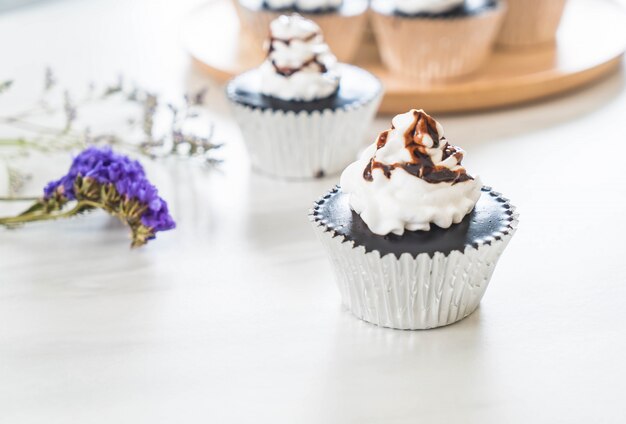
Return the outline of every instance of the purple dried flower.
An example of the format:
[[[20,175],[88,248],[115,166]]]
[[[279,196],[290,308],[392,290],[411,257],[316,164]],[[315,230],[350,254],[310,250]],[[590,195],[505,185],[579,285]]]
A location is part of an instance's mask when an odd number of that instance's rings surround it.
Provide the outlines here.
[[[110,183],[115,184],[120,194],[128,194],[128,188],[131,182],[141,180],[145,180],[145,172],[141,164],[137,160],[132,160],[125,156],[116,154],[110,147],[90,147],[85,150],[75,157],[67,174],[60,179],[49,183],[44,190],[44,197],[47,199],[61,189],[61,194],[69,200],[76,200],[76,194],[74,191],[74,182],[79,175],[85,178],[91,178],[101,184],[105,184]]]
[[[133,231],[133,246],[139,246],[155,237],[156,232],[169,230],[175,228],[175,223],[169,213],[167,204],[158,194],[158,190],[147,180],[144,169],[138,161],[116,153],[109,147],[90,147],[79,154],[74,160],[67,174],[58,180],[49,183],[44,190],[44,202],[64,204],[68,201],[75,200],[89,208],[99,207],[127,222]]]

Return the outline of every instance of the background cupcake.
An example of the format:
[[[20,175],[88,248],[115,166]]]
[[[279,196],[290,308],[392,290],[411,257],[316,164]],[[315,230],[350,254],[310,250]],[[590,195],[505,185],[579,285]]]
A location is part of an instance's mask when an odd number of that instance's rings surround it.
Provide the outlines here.
[[[359,47],[367,21],[368,0],[234,0],[243,29],[247,30],[260,43],[267,38],[270,23],[282,14],[296,12],[316,22],[322,30],[326,41],[339,60],[343,62],[349,62],[355,55]]]
[[[253,167],[260,172],[283,178],[315,178],[339,172],[354,159],[362,144],[363,136],[375,114],[382,96],[382,87],[377,78],[362,69],[349,65],[339,64],[325,43],[319,27],[313,22],[298,15],[280,17],[272,22],[267,58],[261,66],[236,77],[227,85],[227,94],[249,151]]]
[[[557,30],[559,26],[566,2],[566,0],[507,0],[508,8],[502,27],[498,36],[497,43],[502,46],[509,47],[523,47],[552,42],[555,40]]]
[[[469,2],[461,0],[372,0],[372,20],[382,60],[385,66],[395,73],[424,80],[443,79],[468,74],[478,69],[490,54],[505,11],[505,5],[499,1],[489,0]]]
[[[358,161],[350,165],[342,174],[340,186],[332,190],[316,203],[310,217],[332,261],[344,305],[357,317],[378,325],[400,329],[425,329],[451,324],[471,314],[477,307],[484,294],[498,259],[515,231],[518,220],[513,207],[502,195],[482,186],[480,179],[470,176],[462,166],[463,150],[446,142],[441,125],[422,111],[413,110],[393,118],[393,129],[383,132]]]

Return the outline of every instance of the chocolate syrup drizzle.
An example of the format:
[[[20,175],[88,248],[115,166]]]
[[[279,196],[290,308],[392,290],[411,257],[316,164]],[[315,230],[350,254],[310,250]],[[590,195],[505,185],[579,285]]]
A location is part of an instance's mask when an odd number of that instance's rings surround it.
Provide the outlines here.
[[[397,163],[389,165],[378,162],[373,157],[364,170],[363,178],[368,181],[373,181],[372,171],[377,168],[382,170],[384,175],[389,179],[394,168],[401,168],[410,174],[430,183],[450,182],[454,184],[474,179],[461,167],[454,171],[440,165],[435,165],[427,151],[427,147],[423,143],[423,137],[428,134],[433,141],[433,148],[437,148],[444,142],[442,161],[454,155],[460,165],[463,158],[463,153],[460,148],[449,144],[445,138],[439,136],[435,120],[424,112],[414,110],[415,121],[407,130],[404,135],[405,148],[411,153],[412,161],[407,163]],[[395,129],[392,124],[391,129],[381,133],[377,140],[377,150],[386,145],[388,136],[391,130]]]
[[[324,64],[320,62],[317,53],[313,57],[304,62],[298,67],[294,68],[288,67],[279,67],[272,58],[271,63],[277,73],[285,77],[289,77],[294,74],[301,71],[305,68],[311,65],[317,65],[319,73],[327,73],[327,68]],[[318,31],[316,31],[303,38],[291,37],[293,38],[284,39],[271,36],[269,40],[269,46],[267,56],[269,58],[274,50],[274,43],[275,41],[283,43],[288,46],[294,41],[298,40],[306,43],[311,41],[316,37],[322,34]]]

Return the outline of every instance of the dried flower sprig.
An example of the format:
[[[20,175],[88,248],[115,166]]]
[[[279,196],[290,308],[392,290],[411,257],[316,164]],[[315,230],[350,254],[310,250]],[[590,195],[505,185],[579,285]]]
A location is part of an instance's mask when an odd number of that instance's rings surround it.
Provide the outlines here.
[[[75,216],[96,209],[101,209],[116,217],[129,226],[132,233],[132,247],[142,246],[155,237],[157,232],[169,230],[175,228],[175,223],[169,213],[167,203],[158,195],[158,191],[147,179],[143,168],[139,162],[114,152],[110,147],[91,147],[76,156],[67,174],[58,180],[50,182],[45,188],[43,197],[22,213],[14,217],[0,218],[0,225],[10,227],[30,222],[52,220]],[[72,208],[65,208],[73,203]]]
[[[6,167],[8,175],[9,190],[8,191],[9,198],[13,198],[17,196],[27,182],[31,179],[31,175],[26,173],[21,172],[20,170],[6,163]]]
[[[6,91],[12,86],[13,82],[12,80],[8,80],[0,82],[0,93]]]
[[[2,126],[25,133],[18,137],[3,137],[0,132],[0,156],[8,157],[16,151],[23,155],[34,150],[46,152],[72,151],[94,145],[110,145],[125,151],[142,155],[153,159],[171,156],[198,158],[206,164],[212,166],[220,162],[212,153],[223,145],[214,141],[214,126],[210,126],[207,133],[202,135],[189,131],[186,124],[197,118],[203,118],[201,108],[205,103],[207,90],[203,89],[185,96],[182,105],[164,102],[157,94],[135,86],[128,86],[122,77],[99,91],[94,84],[90,84],[84,97],[77,97],[59,87],[56,76],[50,69],[46,69],[42,93],[36,104],[24,111],[12,113],[8,116],[0,116],[0,130]],[[120,134],[94,132],[91,126],[80,128],[78,122],[81,112],[87,105],[104,103],[112,98],[118,98],[130,104],[137,105],[139,110],[139,119],[128,117],[125,121],[141,129],[142,139],[137,140]],[[38,116],[62,115],[64,121],[56,127],[45,126],[38,123]],[[164,132],[157,134],[156,123],[161,110],[168,116],[169,124]],[[0,81],[0,94],[12,88],[13,80]],[[53,96],[57,96],[57,101],[53,101]]]

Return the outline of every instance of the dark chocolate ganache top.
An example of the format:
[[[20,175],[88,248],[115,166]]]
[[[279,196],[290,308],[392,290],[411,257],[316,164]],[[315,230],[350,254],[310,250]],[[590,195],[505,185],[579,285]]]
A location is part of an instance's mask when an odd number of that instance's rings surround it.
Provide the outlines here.
[[[406,252],[415,257],[422,253],[433,255],[437,252],[447,255],[454,251],[462,251],[469,246],[477,247],[481,244],[489,243],[494,239],[498,239],[513,230],[514,209],[506,198],[487,187],[483,187],[480,197],[474,209],[459,223],[445,229],[433,225],[429,231],[407,231],[401,236],[390,234],[382,236],[372,233],[359,215],[349,207],[349,195],[343,192],[340,187],[336,187],[315,203],[311,218],[337,236],[344,237],[346,241],[353,241],[355,246],[363,246],[367,252],[377,251],[382,255],[393,254],[399,257]]]

